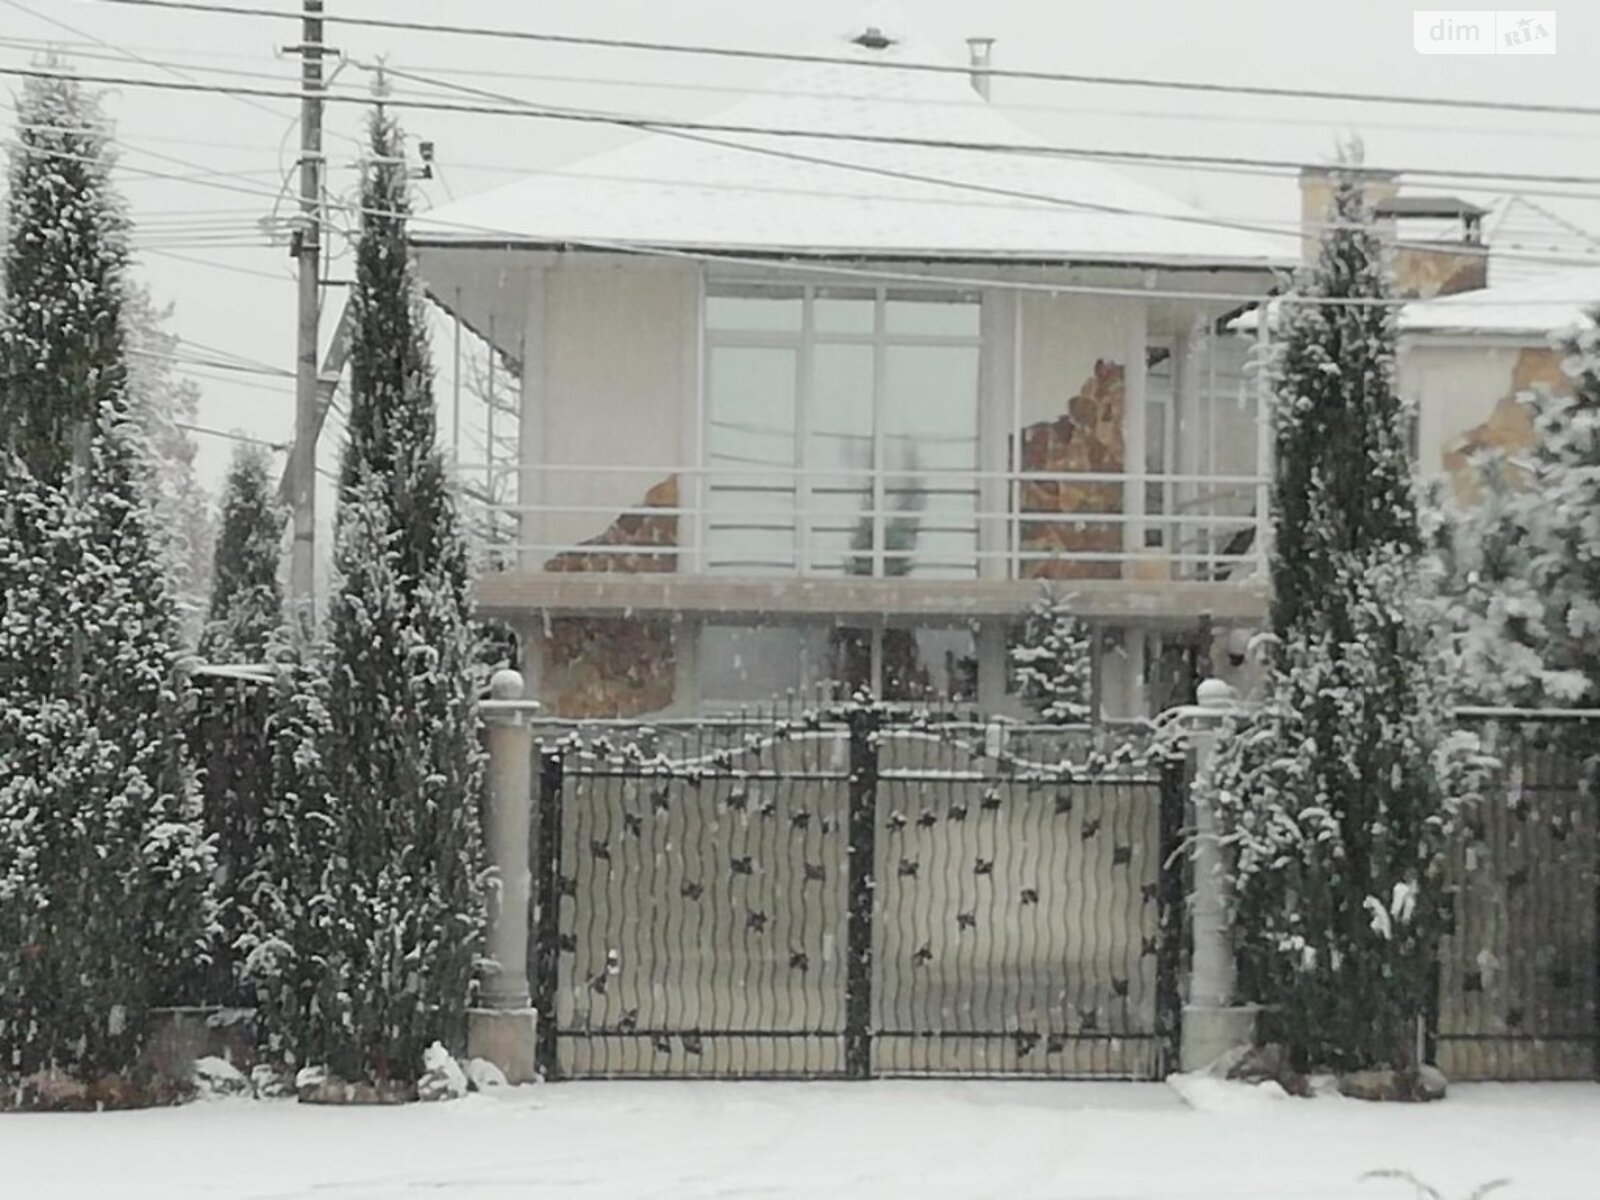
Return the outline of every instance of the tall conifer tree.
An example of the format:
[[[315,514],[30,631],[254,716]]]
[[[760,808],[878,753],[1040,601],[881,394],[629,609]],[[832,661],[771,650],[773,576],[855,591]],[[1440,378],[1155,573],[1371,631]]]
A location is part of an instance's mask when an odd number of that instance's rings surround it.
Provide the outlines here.
[[[1249,998],[1268,1004],[1273,1038],[1287,1043],[1300,1069],[1414,1068],[1419,1019],[1427,1007],[1441,925],[1444,861],[1479,765],[1444,725],[1449,711],[1440,655],[1422,590],[1421,537],[1407,445],[1407,414],[1394,383],[1395,324],[1384,253],[1356,172],[1338,173],[1332,210],[1316,261],[1285,308],[1274,374],[1277,460],[1271,576],[1276,640],[1260,710],[1225,737],[1212,770],[1198,785],[1219,813],[1234,854],[1238,936]]]
[[[209,858],[188,760],[176,617],[148,506],[148,471],[127,397],[123,320],[126,222],[109,178],[109,146],[97,108],[68,77],[29,80],[19,107],[20,133],[12,152],[0,332],[0,665],[0,1045],[7,1051],[0,1070],[23,1074],[53,1066],[86,1076],[133,1066],[152,1004],[177,998],[210,934]]]
[[[423,1049],[435,1039],[459,1045],[481,951],[484,919],[484,871],[478,812],[483,776],[480,720],[476,707],[478,647],[471,618],[468,556],[447,471],[437,446],[426,320],[405,236],[410,199],[401,136],[392,119],[376,114],[362,192],[363,217],[357,260],[348,443],[343,458],[335,550],[336,584],[327,615],[321,685],[304,707],[315,719],[319,779],[299,802],[318,811],[320,831],[303,850],[299,954],[317,965],[312,975],[300,975],[296,997],[307,1004],[297,1053],[307,1062],[323,1062],[343,1078],[411,1079],[420,1072]]]

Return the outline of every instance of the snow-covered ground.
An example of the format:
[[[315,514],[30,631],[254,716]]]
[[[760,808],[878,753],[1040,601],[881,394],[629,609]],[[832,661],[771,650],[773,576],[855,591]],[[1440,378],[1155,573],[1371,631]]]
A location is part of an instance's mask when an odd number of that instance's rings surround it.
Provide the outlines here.
[[[226,1196],[233,1200],[532,1200],[537,1197],[753,1197],[856,1198],[1036,1197],[1054,1200],[1412,1200],[1416,1189],[1393,1180],[1359,1180],[1366,1170],[1404,1168],[1438,1188],[1446,1200],[1464,1200],[1477,1185],[1508,1177],[1496,1200],[1591,1200],[1600,1193],[1600,1085],[1461,1085],[1442,1105],[1374,1105],[1334,1098],[1300,1102],[1206,1080],[1186,1089],[1190,1103],[1166,1085],[967,1082],[781,1083],[589,1083],[509,1089],[452,1103],[391,1109],[325,1109],[285,1102],[219,1101],[170,1110],[78,1116],[17,1116],[0,1119],[0,1197],[33,1200],[185,1200]]]

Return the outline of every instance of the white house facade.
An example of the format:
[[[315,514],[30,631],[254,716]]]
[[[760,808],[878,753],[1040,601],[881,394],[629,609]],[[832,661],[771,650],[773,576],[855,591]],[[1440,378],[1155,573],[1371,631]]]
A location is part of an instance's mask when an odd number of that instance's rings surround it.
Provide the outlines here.
[[[1182,692],[1220,630],[1261,620],[1269,464],[1248,340],[1222,332],[1245,305],[1271,288],[1295,250],[1212,219],[1100,162],[1060,155],[986,105],[964,70],[887,24],[786,75],[697,128],[650,131],[623,148],[419,217],[412,238],[432,297],[496,346],[521,372],[520,450],[501,497],[515,537],[478,589],[481,608],[519,629],[527,666],[552,712],[579,717],[701,711],[829,688],[867,688],[888,700],[949,700],[1007,709],[1007,633],[1043,586],[1054,588],[1101,628],[1099,676],[1106,713],[1140,714]]]

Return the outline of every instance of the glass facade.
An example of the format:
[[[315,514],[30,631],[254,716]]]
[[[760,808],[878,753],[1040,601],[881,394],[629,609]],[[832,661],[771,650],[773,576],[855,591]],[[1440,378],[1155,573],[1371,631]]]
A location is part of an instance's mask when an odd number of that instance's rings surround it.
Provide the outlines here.
[[[707,485],[706,562],[710,571],[968,579],[977,575],[977,482],[981,305],[975,293],[866,288],[794,288],[722,286],[707,296]]]

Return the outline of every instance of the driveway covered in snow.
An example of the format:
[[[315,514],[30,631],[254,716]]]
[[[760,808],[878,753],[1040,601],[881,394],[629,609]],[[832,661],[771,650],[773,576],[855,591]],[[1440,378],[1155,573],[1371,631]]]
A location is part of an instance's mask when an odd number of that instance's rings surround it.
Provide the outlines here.
[[[867,1083],[592,1083],[510,1089],[453,1103],[392,1109],[326,1109],[282,1101],[218,1101],[169,1110],[78,1116],[29,1116],[0,1119],[0,1198],[154,1200],[392,1200],[531,1200],[535,1197],[1005,1198],[1067,1200],[1412,1200],[1416,1189],[1394,1180],[1360,1180],[1367,1170],[1408,1170],[1453,1200],[1494,1179],[1508,1178],[1498,1200],[1592,1200],[1600,1191],[1600,1085],[1462,1085],[1442,1105],[1375,1106],[1345,1099],[1279,1100],[1243,1085],[1195,1084],[1188,1103],[1165,1084],[883,1082]]]

